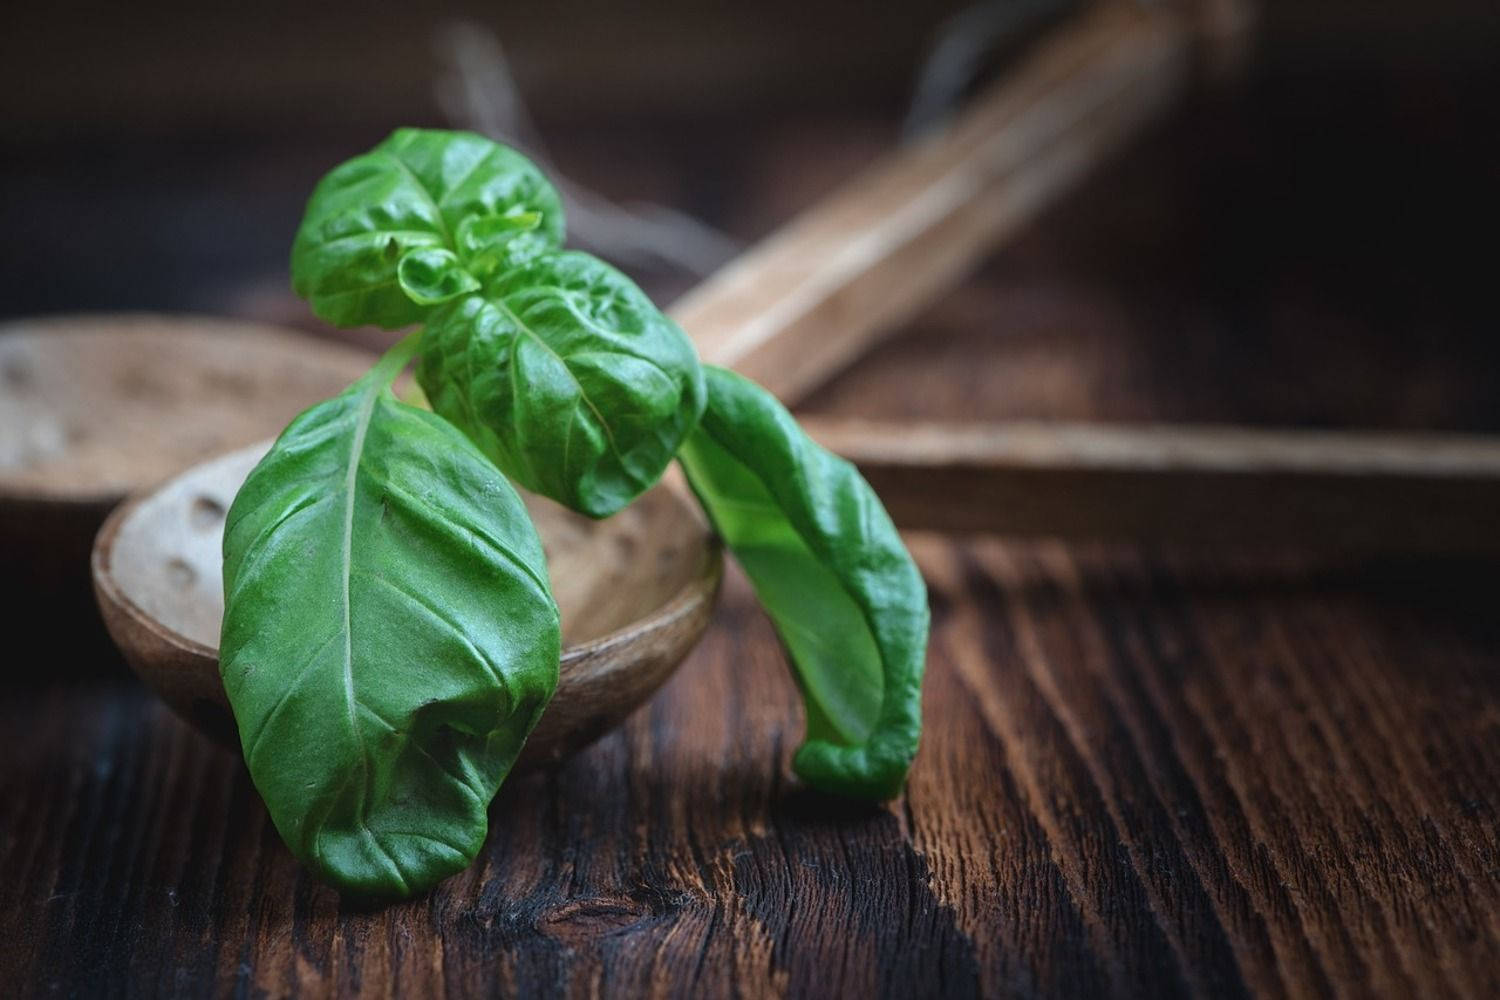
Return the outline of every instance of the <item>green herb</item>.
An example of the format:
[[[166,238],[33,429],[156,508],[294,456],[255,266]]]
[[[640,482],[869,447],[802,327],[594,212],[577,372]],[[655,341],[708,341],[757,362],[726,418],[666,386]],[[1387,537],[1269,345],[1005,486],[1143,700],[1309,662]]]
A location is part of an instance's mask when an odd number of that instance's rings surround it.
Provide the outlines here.
[[[807,705],[808,737],[794,764],[808,784],[835,793],[874,800],[898,794],[917,744],[928,613],[922,581],[877,498],[852,467],[814,445],[770,394],[732,373],[700,366],[689,340],[626,277],[585,254],[561,250],[564,220],[555,190],[521,155],[472,134],[407,130],[335,169],[316,187],[292,251],[293,285],[319,316],[337,325],[426,326],[404,340],[348,391],[299,415],[251,474],[230,510],[226,531],[221,669],[252,777],[286,843],[319,875],[346,891],[388,898],[420,892],[472,862],[485,838],[487,808],[556,687],[561,634],[539,540],[509,479],[595,518],[615,513],[657,482],[676,455],[713,522],[742,563],[786,645]],[[396,401],[390,384],[419,353],[418,378],[435,414]]]
[[[799,775],[815,786],[854,797],[889,797],[899,793],[920,735],[920,694],[929,618],[924,583],[878,498],[851,464],[814,444],[770,393],[739,375],[710,365],[707,369],[708,407],[679,457],[696,494],[752,583],[791,657],[806,704],[807,739],[793,761]]]
[[[600,518],[618,511],[657,482],[704,407],[703,375],[690,341],[630,280],[591,256],[577,252],[547,252],[490,280],[482,295],[469,296],[436,313],[428,323],[418,380],[434,409],[465,431],[515,481],[587,515]]]
[[[400,129],[370,152],[338,166],[317,185],[295,239],[291,262],[294,288],[324,320],[339,326],[375,325],[389,330],[424,321],[432,305],[472,289],[472,283],[500,265],[516,239],[534,250],[560,247],[565,229],[557,193],[536,168],[520,154],[475,135]]]
[[[389,384],[417,345],[413,336],[346,392],[299,415],[248,478],[228,514],[224,541],[226,612],[221,641],[221,674],[239,726],[246,762],[278,829],[295,854],[331,883],[364,894],[402,897],[468,866],[485,838],[487,807],[556,686],[561,633],[539,540],[516,490],[463,435],[438,416],[396,401]]]

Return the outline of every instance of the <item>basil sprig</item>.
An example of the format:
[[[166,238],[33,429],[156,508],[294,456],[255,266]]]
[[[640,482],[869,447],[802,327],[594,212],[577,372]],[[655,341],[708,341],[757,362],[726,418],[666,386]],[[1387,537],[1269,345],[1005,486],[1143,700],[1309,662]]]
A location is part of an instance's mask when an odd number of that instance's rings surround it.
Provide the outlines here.
[[[321,318],[340,326],[422,324],[349,389],[296,418],[241,488],[226,523],[221,670],[251,774],[284,841],[319,875],[345,891],[382,898],[417,894],[471,863],[485,839],[487,807],[556,688],[561,633],[540,543],[510,480],[594,518],[615,513],[657,482],[675,456],[713,523],[742,564],[783,640],[806,703],[808,735],[793,767],[813,787],[862,799],[898,795],[916,748],[929,613],[920,576],[877,498],[853,467],[813,444],[771,395],[734,373],[700,365],[688,337],[627,278],[589,255],[562,249],[564,219],[556,191],[524,156],[473,134],[404,129],[326,175],[309,202],[292,254],[293,285]],[[417,377],[435,412],[408,407],[392,395],[391,382],[418,354]]]

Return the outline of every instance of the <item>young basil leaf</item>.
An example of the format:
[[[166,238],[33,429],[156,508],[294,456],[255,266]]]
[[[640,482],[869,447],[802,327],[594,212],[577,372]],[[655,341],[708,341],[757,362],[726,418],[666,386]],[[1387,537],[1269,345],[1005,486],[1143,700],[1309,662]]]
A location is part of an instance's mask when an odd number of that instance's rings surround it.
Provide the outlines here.
[[[921,725],[920,696],[929,621],[924,582],[878,498],[852,465],[815,444],[770,393],[733,372],[705,365],[708,402],[701,421],[679,455],[695,494],[751,581],[787,649],[807,707],[807,738],[794,759],[795,770],[813,787],[853,797],[883,799],[898,794],[917,747]]]
[[[397,274],[399,284],[410,300],[420,305],[436,305],[477,290],[480,286],[480,282],[461,266],[457,255],[447,250],[435,248],[418,248],[407,252],[398,263]]]
[[[327,174],[314,190],[294,242],[291,261],[294,288],[322,319],[339,326],[372,324],[391,329],[421,321],[432,304],[409,297],[398,276],[398,264],[413,250],[433,247],[455,253],[467,267],[471,250],[457,242],[458,227],[470,219],[537,217],[532,232],[550,247],[560,247],[564,231],[563,212],[556,192],[534,165],[519,153],[472,133],[400,129],[369,152],[346,162]]]
[[[439,417],[396,401],[389,383],[415,350],[415,334],[342,395],[313,407],[294,420],[244,484],[229,512],[224,540],[225,607],[220,672],[236,718],[249,770],[279,832],[297,857],[334,886],[361,895],[401,897],[420,892],[470,864],[486,838],[488,805],[555,689],[560,652],[559,622],[539,539],[514,488],[462,434]]]
[[[527,212],[513,209],[504,215],[494,216],[472,216],[464,220],[458,225],[455,235],[456,243],[467,259],[472,259],[482,254],[492,252],[521,234],[537,231],[543,218],[536,212]]]
[[[555,252],[504,271],[478,295],[464,298],[435,314],[427,324],[417,378],[435,410],[464,430],[513,480],[585,514],[601,518],[619,510],[658,480],[703,408],[704,392],[701,369],[690,341],[632,282],[610,267],[582,252]]]
[[[501,271],[523,266],[530,261],[557,248],[537,230],[541,217],[536,213],[513,212],[504,216],[471,217],[458,227],[456,239],[465,257],[467,270],[483,283]]]

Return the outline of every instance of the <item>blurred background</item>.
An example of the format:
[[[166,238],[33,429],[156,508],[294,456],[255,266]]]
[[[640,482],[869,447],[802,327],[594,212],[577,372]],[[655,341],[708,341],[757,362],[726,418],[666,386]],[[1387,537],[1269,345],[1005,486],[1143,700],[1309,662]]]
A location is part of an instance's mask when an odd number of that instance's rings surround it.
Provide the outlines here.
[[[401,125],[470,126],[505,115],[507,71],[554,168],[586,190],[624,206],[650,202],[654,219],[694,248],[677,262],[640,248],[602,248],[665,305],[721,259],[773,230],[901,141],[923,60],[961,4],[770,0],[751,5],[670,1],[628,6],[588,0],[468,5],[273,1],[257,4],[24,5],[8,13],[0,47],[0,316],[103,310],[189,310],[317,327],[288,289],[286,255],[305,197],[321,173]],[[1195,85],[1180,104],[893,340],[806,402],[805,409],[891,415],[1207,420],[1306,425],[1500,429],[1492,311],[1500,17],[1487,0],[1410,3],[1363,0],[1283,0],[1262,5],[1248,65],[1228,83]],[[993,74],[1064,4],[1015,3],[1025,30],[983,56]],[[962,391],[874,392],[892,378],[935,388],[968,379]]]

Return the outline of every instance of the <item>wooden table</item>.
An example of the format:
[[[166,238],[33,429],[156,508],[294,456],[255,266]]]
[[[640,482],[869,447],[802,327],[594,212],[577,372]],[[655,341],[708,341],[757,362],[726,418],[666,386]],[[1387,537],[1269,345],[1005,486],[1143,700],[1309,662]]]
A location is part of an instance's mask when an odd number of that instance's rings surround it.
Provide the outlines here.
[[[913,535],[935,608],[922,745],[906,796],[886,808],[846,808],[798,789],[787,768],[801,731],[797,698],[771,633],[738,574],[730,574],[715,625],[675,679],[625,726],[554,774],[508,783],[492,810],[493,833],[478,864],[425,899],[372,912],[351,907],[303,875],[280,843],[239,761],[195,735],[97,653],[73,663],[15,657],[0,705],[0,984],[16,995],[554,994],[585,995],[1456,996],[1500,995],[1500,623],[1494,563],[1394,563],[1287,552],[1165,551]],[[881,416],[1178,419],[1500,430],[1500,381],[1484,367],[1487,335],[1448,294],[1440,264],[1402,284],[1414,257],[1383,260],[1352,232],[1342,245],[1369,275],[1348,291],[1326,281],[1344,262],[1317,243],[1279,259],[1249,255],[1264,216],[1297,185],[1264,169],[1280,154],[1243,138],[1299,135],[1297,117],[1271,125],[1208,106],[1151,139],[892,343],[809,400],[809,413]],[[778,216],[781,203],[798,180],[771,168],[760,198]],[[807,163],[808,136],[784,129],[771,135],[804,151],[765,163]],[[1414,345],[1399,321],[1419,314],[1430,320]],[[1256,177],[1270,190],[1234,203]]]

